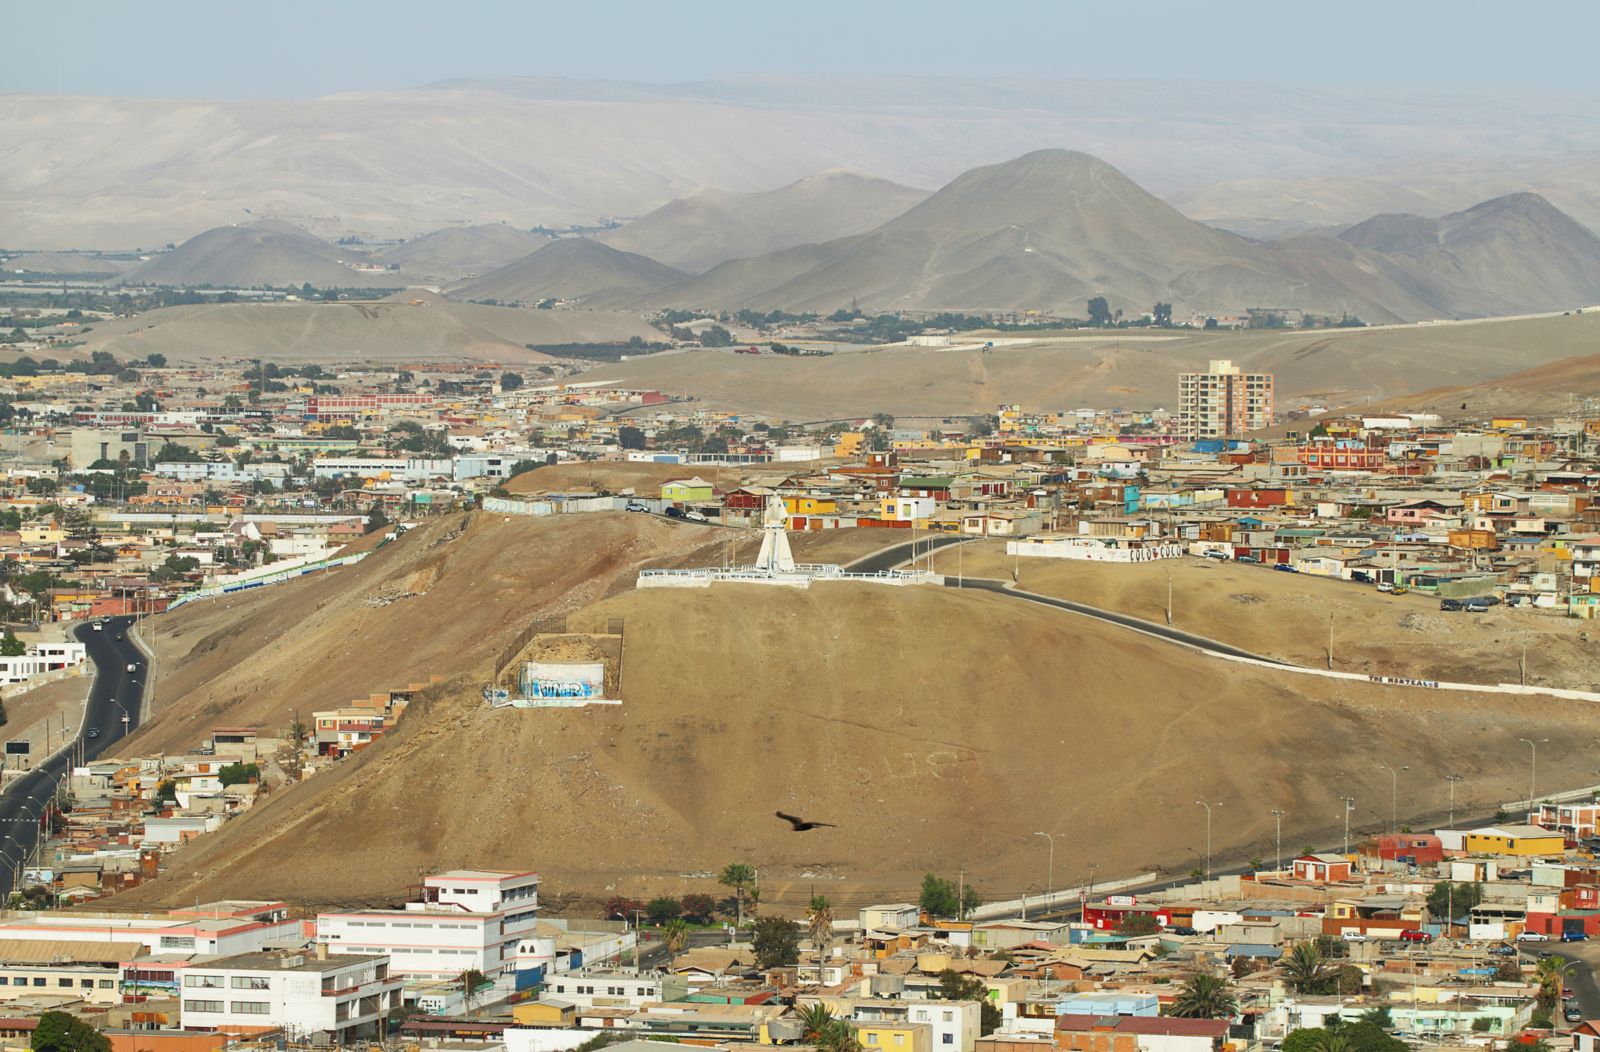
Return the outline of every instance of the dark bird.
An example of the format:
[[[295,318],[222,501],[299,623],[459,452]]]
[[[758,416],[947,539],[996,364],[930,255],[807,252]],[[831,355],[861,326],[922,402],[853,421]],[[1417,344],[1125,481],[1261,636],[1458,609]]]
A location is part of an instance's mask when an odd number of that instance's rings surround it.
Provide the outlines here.
[[[1466,404],[1465,402],[1461,404],[1460,409],[1462,410],[1466,410],[1467,408],[1467,402]]]
[[[809,821],[805,820],[800,817],[778,811],[775,816],[790,823],[795,831],[807,831],[824,827],[838,827],[832,823]]]

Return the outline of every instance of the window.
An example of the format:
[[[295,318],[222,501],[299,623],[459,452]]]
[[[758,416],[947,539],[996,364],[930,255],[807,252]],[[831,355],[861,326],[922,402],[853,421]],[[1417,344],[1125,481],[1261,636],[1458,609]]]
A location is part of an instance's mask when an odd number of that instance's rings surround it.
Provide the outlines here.
[[[898,1046],[904,1044],[904,1033],[896,1033],[894,1036],[894,1044]]]
[[[30,984],[34,987],[43,987],[46,985],[46,981],[45,977],[33,977]]]
[[[79,985],[82,988],[87,988],[92,989],[95,984],[93,979],[81,979]]]
[[[947,1023],[953,1022],[954,1016],[953,1010],[943,1010],[942,1017],[943,1021]]]
[[[9,985],[9,978],[5,976],[0,976],[0,986],[5,986]]]
[[[223,1002],[218,1000],[193,1000],[183,1002],[183,1012],[219,1013],[223,1012]]]
[[[241,1014],[264,1015],[268,1014],[270,1005],[267,1001],[233,1001],[231,1005],[232,1014]]]
[[[58,987],[71,987],[73,984],[73,980],[69,977],[57,977],[57,983]]]
[[[162,936],[160,940],[161,949],[194,949],[196,945],[195,937],[167,936]]]
[[[220,989],[222,985],[221,977],[214,975],[204,975],[197,974],[184,976],[184,987],[197,988]]]
[[[270,979],[266,977],[250,976],[232,976],[231,985],[233,989],[254,990],[265,990],[270,989]]]
[[[949,1033],[945,1033],[940,1036],[943,1044],[949,1045],[954,1043],[954,1035]]]
[[[98,989],[112,989],[114,984],[112,980],[106,979],[98,980]]]

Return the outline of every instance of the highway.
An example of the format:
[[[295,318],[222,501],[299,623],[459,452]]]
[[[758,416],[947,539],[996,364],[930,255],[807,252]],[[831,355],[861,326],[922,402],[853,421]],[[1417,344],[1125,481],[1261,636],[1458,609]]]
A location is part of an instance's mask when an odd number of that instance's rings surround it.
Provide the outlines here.
[[[80,729],[83,759],[95,758],[138,726],[144,678],[148,670],[145,657],[126,635],[134,619],[128,616],[103,620],[101,632],[86,623],[74,630],[74,637],[84,643],[94,671],[84,722]],[[9,888],[37,840],[41,818],[57,786],[69,770],[74,753],[68,748],[49,757],[34,757],[34,769],[8,782],[0,796],[0,888]],[[98,737],[88,737],[89,728],[98,729]],[[134,673],[126,671],[129,664],[137,666]]]
[[[914,549],[918,557],[928,550],[941,548],[972,539],[956,534],[925,534],[914,539],[895,544],[855,560],[844,567],[846,571],[858,573],[874,573],[896,568],[910,560]]]

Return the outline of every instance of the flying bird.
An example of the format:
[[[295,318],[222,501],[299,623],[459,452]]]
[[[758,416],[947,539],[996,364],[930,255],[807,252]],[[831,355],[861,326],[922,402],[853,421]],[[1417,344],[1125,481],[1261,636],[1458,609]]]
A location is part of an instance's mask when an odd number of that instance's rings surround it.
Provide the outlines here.
[[[775,816],[790,823],[795,831],[807,831],[823,827],[838,827],[832,823],[809,821],[805,820],[800,817],[778,811]]]

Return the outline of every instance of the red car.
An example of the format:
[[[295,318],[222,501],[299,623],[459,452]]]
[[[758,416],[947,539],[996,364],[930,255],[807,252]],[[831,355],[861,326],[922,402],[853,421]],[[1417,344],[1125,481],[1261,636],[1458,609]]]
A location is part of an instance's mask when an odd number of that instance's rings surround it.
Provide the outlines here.
[[[1431,941],[1432,936],[1428,933],[1422,930],[1416,929],[1404,929],[1399,934],[1399,939],[1403,941],[1427,943]]]

